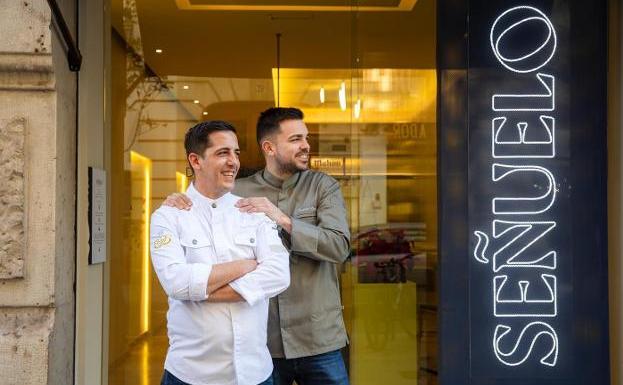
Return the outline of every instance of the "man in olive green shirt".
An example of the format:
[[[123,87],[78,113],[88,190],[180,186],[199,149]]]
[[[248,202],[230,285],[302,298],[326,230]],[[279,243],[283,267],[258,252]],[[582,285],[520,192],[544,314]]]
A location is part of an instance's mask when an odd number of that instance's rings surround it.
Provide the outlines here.
[[[348,343],[343,319],[338,280],[338,265],[344,262],[350,252],[350,239],[344,201],[337,181],[324,173],[309,170],[309,154],[308,131],[303,120],[303,113],[295,108],[270,108],[261,114],[257,124],[257,139],[266,161],[266,168],[249,177],[237,180],[233,193],[245,197],[236,204],[243,212],[262,212],[276,222],[282,239],[290,252],[291,285],[285,292],[270,300],[268,327],[268,345],[274,364],[273,380],[276,385],[290,385],[295,381],[302,385],[348,385],[348,376],[339,350]],[[165,203],[180,208],[188,208],[189,201],[181,194],[172,194]]]

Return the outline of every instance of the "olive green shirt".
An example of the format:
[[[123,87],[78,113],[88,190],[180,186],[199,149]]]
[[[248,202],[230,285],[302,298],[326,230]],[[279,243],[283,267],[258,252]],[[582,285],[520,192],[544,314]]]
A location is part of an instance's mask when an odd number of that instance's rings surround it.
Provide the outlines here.
[[[233,193],[245,197],[266,197],[293,221],[290,235],[282,229],[280,234],[284,243],[290,252],[291,283],[288,289],[270,301],[268,324],[268,346],[273,358],[295,358],[315,355],[339,349],[346,345],[347,337],[343,321],[338,278],[339,265],[345,261],[350,251],[350,238],[344,201],[337,181],[324,173],[307,170],[297,173],[283,182],[264,169],[249,177],[238,179]]]

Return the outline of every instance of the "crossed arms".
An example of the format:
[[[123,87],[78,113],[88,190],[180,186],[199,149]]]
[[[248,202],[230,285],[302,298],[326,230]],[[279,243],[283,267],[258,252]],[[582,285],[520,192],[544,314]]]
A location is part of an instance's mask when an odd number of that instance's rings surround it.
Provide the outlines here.
[[[255,259],[247,259],[215,264],[188,262],[175,227],[167,216],[157,211],[152,215],[151,236],[151,253],[153,265],[163,288],[169,297],[180,300],[216,302],[236,302],[245,301],[252,305],[263,299],[267,299],[276,295],[285,290],[289,284],[289,257],[270,221],[263,222],[258,229],[255,251]],[[168,242],[157,242],[167,236]]]
[[[212,269],[208,278],[207,291],[208,297],[207,302],[241,302],[245,299],[228,284],[233,281],[255,270],[257,266],[257,260],[253,259],[251,260],[239,260],[212,265]]]

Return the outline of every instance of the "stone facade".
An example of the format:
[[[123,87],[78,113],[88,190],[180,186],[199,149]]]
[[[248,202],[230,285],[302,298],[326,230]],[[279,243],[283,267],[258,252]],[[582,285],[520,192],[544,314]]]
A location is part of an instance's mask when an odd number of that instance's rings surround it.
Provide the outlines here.
[[[0,218],[4,219],[0,224],[0,279],[18,278],[23,276],[24,203],[24,141],[26,120],[22,118],[15,118],[6,122],[0,122],[0,141],[3,145],[0,149],[0,178],[3,182],[0,186]]]
[[[76,75],[68,71],[64,50],[55,28],[51,28],[51,12],[46,0],[0,0],[0,54],[0,371],[0,384],[71,384],[73,380],[74,293],[73,288],[75,264],[75,191]],[[69,25],[74,25],[75,1],[60,1]]]

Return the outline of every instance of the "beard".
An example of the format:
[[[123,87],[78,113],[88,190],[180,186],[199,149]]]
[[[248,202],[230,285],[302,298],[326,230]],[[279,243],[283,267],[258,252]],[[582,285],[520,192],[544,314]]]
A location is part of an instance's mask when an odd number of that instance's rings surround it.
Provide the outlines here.
[[[298,172],[307,170],[309,165],[302,166],[298,166],[294,160],[285,161],[277,157],[276,162],[280,173],[285,174],[294,174]],[[295,155],[298,156],[304,154],[308,154],[308,152],[300,152]]]

